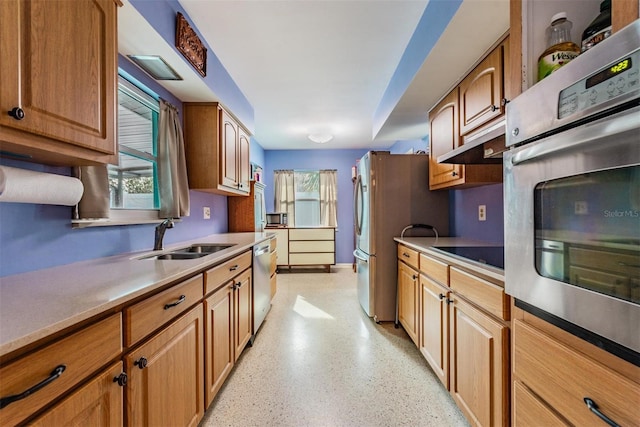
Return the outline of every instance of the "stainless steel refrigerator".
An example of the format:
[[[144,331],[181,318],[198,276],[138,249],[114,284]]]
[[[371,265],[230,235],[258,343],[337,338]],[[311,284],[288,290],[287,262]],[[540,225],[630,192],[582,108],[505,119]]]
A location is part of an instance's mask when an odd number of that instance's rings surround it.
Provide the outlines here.
[[[354,192],[354,217],[356,240],[354,255],[356,259],[357,269],[358,297],[361,305],[369,317],[373,317],[376,322],[395,320],[395,315],[397,280],[397,246],[393,238],[400,236],[403,228],[411,224],[427,224],[435,227],[440,236],[448,236],[449,228],[449,191],[429,191],[429,156],[422,154],[392,154],[388,152],[370,151],[361,158],[358,164]],[[428,236],[430,232],[423,231],[421,235]]]

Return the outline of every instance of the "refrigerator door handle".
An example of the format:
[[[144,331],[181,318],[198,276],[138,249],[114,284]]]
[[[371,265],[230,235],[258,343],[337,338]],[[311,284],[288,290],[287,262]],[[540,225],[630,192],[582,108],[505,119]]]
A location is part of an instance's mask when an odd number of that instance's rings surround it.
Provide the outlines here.
[[[362,214],[363,207],[361,205],[361,209],[359,209],[359,204],[362,205],[362,176],[358,174],[355,185],[354,198],[354,222],[356,235],[360,237],[362,230]]]
[[[356,249],[353,253],[354,257],[366,263],[368,263],[368,259],[359,254],[361,252]]]

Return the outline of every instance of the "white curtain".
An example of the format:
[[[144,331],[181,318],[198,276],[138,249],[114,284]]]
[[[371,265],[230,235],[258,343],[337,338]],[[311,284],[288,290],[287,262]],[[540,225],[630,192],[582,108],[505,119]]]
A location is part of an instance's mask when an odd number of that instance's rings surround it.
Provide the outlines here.
[[[160,218],[177,218],[189,215],[190,206],[183,133],[177,111],[174,106],[163,100],[160,100],[160,107],[158,137],[158,176],[160,199]]]
[[[320,218],[322,226],[337,227],[337,174],[335,170],[319,170],[320,182],[319,181],[320,194]]]
[[[274,210],[277,212],[287,212],[288,227],[295,227],[295,198],[294,175],[294,170],[276,170],[274,173]]]

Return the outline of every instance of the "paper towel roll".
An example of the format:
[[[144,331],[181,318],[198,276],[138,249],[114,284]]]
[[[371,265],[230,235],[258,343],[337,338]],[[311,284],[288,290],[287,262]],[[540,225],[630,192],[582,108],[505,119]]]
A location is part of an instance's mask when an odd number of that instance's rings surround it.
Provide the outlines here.
[[[76,205],[83,195],[84,188],[82,182],[76,178],[54,174],[38,172],[22,169],[4,166],[0,166],[0,202],[12,202],[41,204],[64,205],[71,206]]]

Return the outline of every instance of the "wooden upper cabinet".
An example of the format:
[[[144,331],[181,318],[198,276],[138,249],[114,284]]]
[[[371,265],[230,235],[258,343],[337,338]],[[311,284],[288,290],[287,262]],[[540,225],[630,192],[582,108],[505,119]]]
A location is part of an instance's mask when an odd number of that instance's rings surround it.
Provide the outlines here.
[[[237,187],[239,183],[238,179],[239,171],[237,159],[239,155],[238,144],[238,126],[236,122],[225,110],[221,110],[222,121],[221,148],[222,152],[221,173],[221,177],[222,185],[230,187]]]
[[[612,0],[612,31],[615,33],[638,18],[640,5],[637,0]]]
[[[189,185],[191,189],[231,196],[248,196],[250,191],[250,172],[249,159],[250,139],[249,134],[237,120],[218,103],[183,103],[185,147]]]
[[[429,114],[430,124],[430,148],[429,181],[431,190],[443,188],[457,183],[463,180],[463,165],[441,164],[437,163],[437,157],[446,153],[458,147],[459,143],[458,112],[458,90],[456,88],[439,103]]]
[[[58,2],[46,0],[0,1],[0,73],[3,77],[0,89],[0,142],[2,151],[13,153],[24,159],[50,164],[70,165],[117,162],[116,128],[117,58],[117,3],[113,0],[77,1]],[[24,116],[21,120],[6,113],[20,107]]]
[[[485,125],[490,126],[504,114],[504,107],[502,101],[504,97],[504,52],[508,50],[508,37],[500,44],[455,88],[447,95],[429,112],[430,130],[430,151],[429,188],[433,190],[457,187],[461,188],[502,182],[502,164],[472,164],[466,165],[438,163],[437,158],[463,145],[465,138]]]
[[[503,50],[501,45],[497,47],[459,84],[460,120],[460,134],[465,135],[482,125],[504,114],[504,108],[502,104],[503,94]]]
[[[251,172],[250,163],[250,135],[241,127],[239,127],[238,146],[239,153],[238,158],[239,162],[238,179],[239,188],[244,191],[249,191],[250,189]]]

